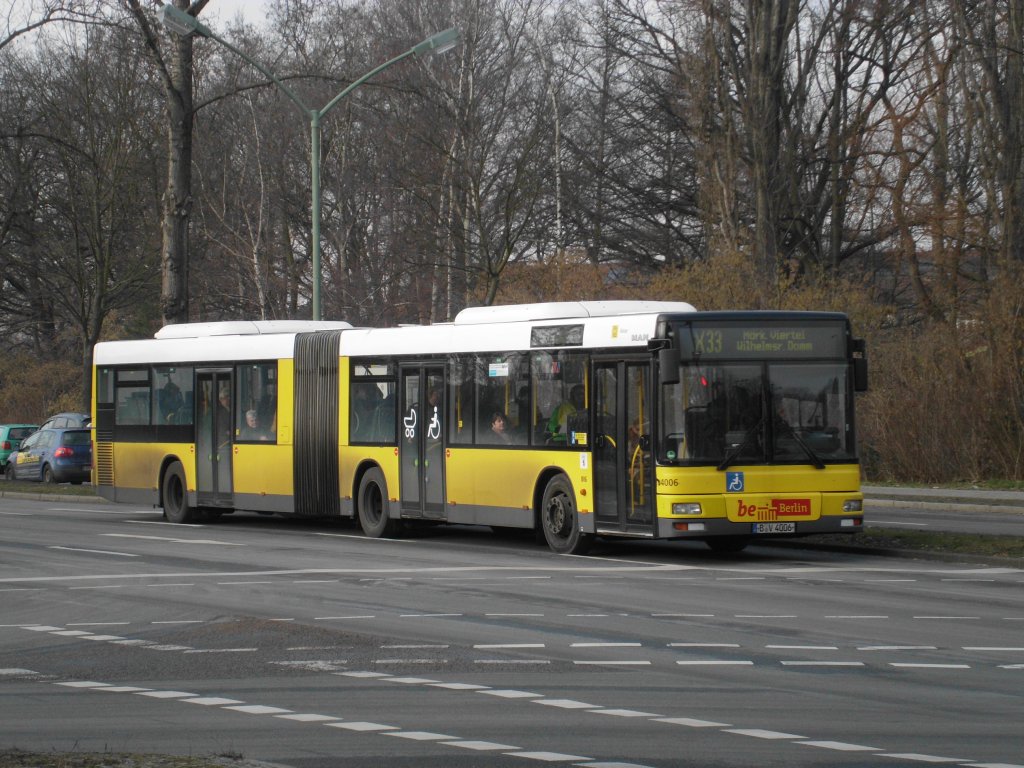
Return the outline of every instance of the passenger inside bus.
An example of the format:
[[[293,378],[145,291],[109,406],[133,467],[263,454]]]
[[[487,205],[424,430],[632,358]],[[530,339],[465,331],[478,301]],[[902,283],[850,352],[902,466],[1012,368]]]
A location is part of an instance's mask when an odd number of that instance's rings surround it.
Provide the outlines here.
[[[547,430],[549,436],[548,441],[554,443],[567,443],[569,431],[569,418],[578,411],[582,411],[585,406],[585,391],[582,384],[576,384],[570,389],[570,398],[555,408],[548,421]]]

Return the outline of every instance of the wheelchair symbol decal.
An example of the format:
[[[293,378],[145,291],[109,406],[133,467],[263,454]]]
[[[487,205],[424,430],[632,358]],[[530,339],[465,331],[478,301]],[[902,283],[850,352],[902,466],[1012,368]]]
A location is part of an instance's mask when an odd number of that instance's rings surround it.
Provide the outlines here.
[[[738,492],[742,492],[744,489],[744,472],[726,472],[726,478],[727,492],[733,493]]]
[[[428,427],[427,437],[430,439],[435,440],[440,437],[441,428],[439,415],[437,406],[434,406],[432,418]]]

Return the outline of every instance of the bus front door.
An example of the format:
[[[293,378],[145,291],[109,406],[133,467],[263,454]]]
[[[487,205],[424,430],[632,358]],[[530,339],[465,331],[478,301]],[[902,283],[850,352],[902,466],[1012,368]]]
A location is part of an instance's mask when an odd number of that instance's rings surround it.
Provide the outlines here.
[[[232,380],[230,370],[197,372],[196,389],[197,394],[196,433],[196,480],[197,502],[199,506],[224,507],[233,507],[232,468],[233,430],[232,414],[234,410]]]
[[[401,503],[402,518],[444,519],[444,386],[443,368],[413,366],[401,368],[401,397],[402,419],[399,438]]]
[[[617,362],[596,362],[592,395],[594,416],[594,446],[595,516],[598,530],[639,535],[654,535],[653,469],[651,456],[650,367],[648,362]]]

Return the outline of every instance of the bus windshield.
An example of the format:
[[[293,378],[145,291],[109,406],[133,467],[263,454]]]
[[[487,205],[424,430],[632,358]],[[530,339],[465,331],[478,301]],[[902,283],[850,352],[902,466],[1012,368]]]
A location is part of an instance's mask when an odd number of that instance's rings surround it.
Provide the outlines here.
[[[663,463],[714,464],[723,469],[738,463],[795,463],[822,466],[828,462],[848,462],[856,459],[845,362],[793,362],[696,364],[683,363],[679,382],[662,386],[661,425],[658,455]]]

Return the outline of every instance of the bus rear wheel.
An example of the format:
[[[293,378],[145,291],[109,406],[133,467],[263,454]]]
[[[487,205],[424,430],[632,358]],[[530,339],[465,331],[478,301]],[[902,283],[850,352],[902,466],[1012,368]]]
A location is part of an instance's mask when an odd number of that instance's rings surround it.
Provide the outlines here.
[[[575,505],[574,494],[570,483],[564,475],[558,475],[550,480],[545,488],[541,508],[541,524],[545,539],[552,550],[560,554],[585,554],[589,549],[593,541],[593,535],[584,533],[579,529],[579,520]]]
[[[388,511],[386,481],[382,472],[379,468],[374,467],[366,472],[361,479],[357,496],[357,513],[361,528],[366,536],[376,538],[391,536],[397,531],[397,524],[389,518]]]
[[[186,486],[184,469],[180,462],[175,462],[168,467],[162,485],[162,502],[165,519],[169,522],[179,524],[192,522],[195,516],[195,510],[189,506]]]

